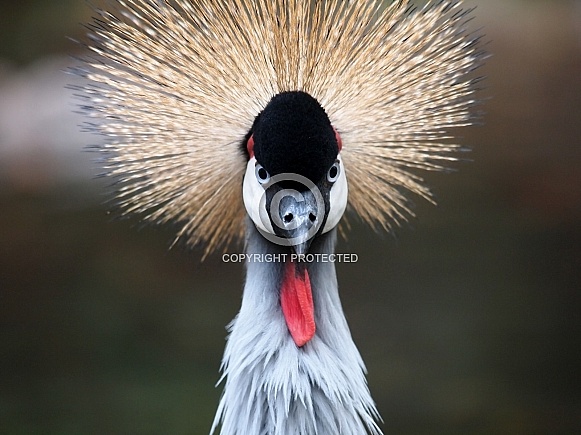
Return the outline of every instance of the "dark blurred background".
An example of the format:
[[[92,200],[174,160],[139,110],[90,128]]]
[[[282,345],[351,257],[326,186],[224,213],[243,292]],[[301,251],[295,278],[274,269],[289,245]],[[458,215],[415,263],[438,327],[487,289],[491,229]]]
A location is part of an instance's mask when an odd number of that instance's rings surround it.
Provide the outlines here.
[[[491,56],[481,72],[487,76],[484,126],[461,130],[462,142],[472,147],[471,162],[456,165],[458,171],[448,175],[427,174],[438,198],[438,207],[416,200],[416,218],[391,235],[378,237],[356,222],[348,240],[340,243],[339,251],[358,253],[360,262],[338,266],[344,307],[356,341],[367,364],[371,389],[384,419],[386,434],[581,434],[581,1],[481,0],[475,13],[474,28],[483,27]],[[224,327],[236,314],[240,301],[243,273],[241,265],[223,264],[217,255],[201,263],[201,252],[169,247],[175,229],[142,227],[138,219],[117,221],[108,214],[106,183],[93,177],[99,171],[82,147],[100,140],[79,131],[75,102],[65,85],[79,80],[64,73],[80,49],[65,37],[81,38],[91,11],[84,0],[24,0],[0,2],[0,434],[207,434],[222,389],[215,387],[226,333]]]

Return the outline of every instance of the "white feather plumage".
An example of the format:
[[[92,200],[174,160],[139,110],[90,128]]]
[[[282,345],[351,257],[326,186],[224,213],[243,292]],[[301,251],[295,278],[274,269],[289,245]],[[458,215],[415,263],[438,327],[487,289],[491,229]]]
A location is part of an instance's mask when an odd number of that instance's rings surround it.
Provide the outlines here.
[[[366,382],[364,363],[352,339],[340,302],[334,263],[312,263],[309,268],[316,310],[317,332],[314,338],[302,348],[297,347],[290,336],[281,311],[278,291],[274,285],[280,278],[281,263],[249,262],[241,310],[231,325],[222,367],[225,386],[212,431],[222,422],[221,435],[345,435],[382,434],[376,423],[379,416]],[[266,242],[250,222],[247,251],[256,254],[279,254],[287,252],[282,248]],[[336,236],[334,229],[313,242],[311,253],[329,254],[334,252]]]

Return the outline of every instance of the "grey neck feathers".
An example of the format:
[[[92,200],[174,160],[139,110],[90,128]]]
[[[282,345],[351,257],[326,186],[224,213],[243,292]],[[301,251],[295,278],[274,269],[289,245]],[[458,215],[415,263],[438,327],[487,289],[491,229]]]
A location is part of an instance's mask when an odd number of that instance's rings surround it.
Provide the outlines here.
[[[308,268],[312,287],[317,331],[314,338],[303,347],[298,348],[289,334],[280,305],[279,288],[283,264],[279,262],[250,262],[246,263],[247,275],[240,312],[229,326],[229,334],[222,365],[222,380],[226,379],[224,390],[213,425],[211,433],[221,424],[220,435],[382,435],[376,423],[379,416],[366,383],[364,363],[351,337],[339,297],[334,263],[309,263]],[[290,253],[288,249],[266,241],[249,220],[247,235],[246,252],[253,254],[273,254]],[[309,252],[327,254],[335,252],[336,231],[332,230],[313,241]]]

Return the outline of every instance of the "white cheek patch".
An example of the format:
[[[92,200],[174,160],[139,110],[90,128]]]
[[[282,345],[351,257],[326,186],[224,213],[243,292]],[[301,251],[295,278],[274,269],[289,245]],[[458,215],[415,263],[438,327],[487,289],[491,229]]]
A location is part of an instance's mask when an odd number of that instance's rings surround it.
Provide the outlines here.
[[[268,233],[275,234],[268,215],[266,209],[266,193],[264,188],[257,180],[255,171],[256,163],[255,156],[249,160],[243,182],[243,199],[246,210],[251,219],[258,228]]]
[[[330,190],[330,196],[329,200],[330,204],[330,208],[326,222],[322,232],[325,233],[336,227],[344,213],[347,205],[348,195],[348,185],[344,168],[340,155],[337,156],[340,164],[340,172],[339,177]]]

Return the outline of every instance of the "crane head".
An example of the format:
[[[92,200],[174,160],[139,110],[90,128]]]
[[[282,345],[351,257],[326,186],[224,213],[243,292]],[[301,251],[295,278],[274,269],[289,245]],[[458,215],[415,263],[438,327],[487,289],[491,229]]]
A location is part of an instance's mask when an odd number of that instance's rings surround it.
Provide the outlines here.
[[[203,248],[205,256],[245,237],[245,209],[263,235],[277,236],[303,251],[298,222],[319,234],[336,226],[345,208],[349,176],[349,209],[375,230],[390,230],[412,215],[408,192],[433,202],[430,190],[418,172],[447,169],[463,148],[454,138],[453,129],[473,124],[478,78],[474,74],[485,55],[480,48],[480,36],[469,29],[470,9],[463,9],[461,0],[435,1],[418,10],[408,1],[344,1],[230,0],[226,1],[134,0],[107,3],[111,11],[99,11],[89,31],[90,54],[75,72],[89,80],[80,93],[82,110],[88,112],[87,129],[101,134],[105,143],[94,148],[103,155],[105,174],[114,180],[121,214],[138,213],[145,222],[177,222],[177,240]],[[317,198],[300,178],[274,183],[283,173],[303,177],[316,185],[324,204],[318,207]],[[300,193],[274,205],[288,208],[285,213],[272,209],[280,189],[291,189]],[[289,226],[274,225],[292,214],[297,219]],[[315,222],[309,220],[316,205]],[[244,177],[244,196],[239,192]],[[271,185],[259,182],[270,177]]]
[[[245,142],[245,148],[249,157],[243,184],[243,197],[246,210],[257,228],[265,238],[280,245],[292,246],[297,255],[306,255],[311,241],[316,235],[330,231],[337,225],[346,208],[348,191],[346,176],[341,157],[341,138],[333,127],[325,111],[315,98],[302,91],[282,92],[273,97],[263,110],[256,118]]]

